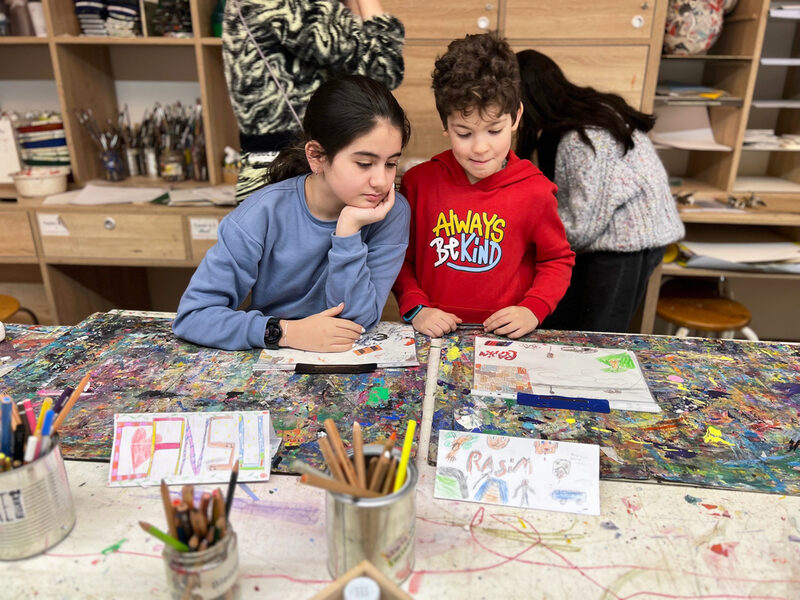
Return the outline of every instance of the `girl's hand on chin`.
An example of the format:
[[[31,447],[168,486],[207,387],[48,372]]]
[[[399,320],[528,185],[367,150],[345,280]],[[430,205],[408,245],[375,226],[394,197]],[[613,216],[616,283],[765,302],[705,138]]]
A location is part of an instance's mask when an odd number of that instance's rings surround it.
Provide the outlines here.
[[[369,207],[356,207],[348,205],[343,208],[338,219],[336,231],[336,235],[340,237],[345,237],[354,234],[359,231],[363,226],[383,220],[392,208],[395,201],[395,190],[392,184],[387,195],[377,205]]]

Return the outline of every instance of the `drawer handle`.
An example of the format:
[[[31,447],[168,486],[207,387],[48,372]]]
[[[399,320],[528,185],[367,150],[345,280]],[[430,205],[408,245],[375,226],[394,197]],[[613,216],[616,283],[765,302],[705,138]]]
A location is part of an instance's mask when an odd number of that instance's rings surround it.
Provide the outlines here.
[[[641,15],[637,15],[633,17],[631,22],[633,27],[638,29],[643,27],[645,23],[645,19]]]
[[[644,2],[643,4],[642,2],[641,9],[644,10],[648,10],[649,6],[648,2]]]
[[[104,226],[107,230],[111,230],[115,229],[116,225],[116,220],[112,217],[106,217],[104,221]]]
[[[488,17],[484,16],[482,16],[477,19],[477,25],[478,29],[484,30],[488,29],[490,25],[490,21]]]

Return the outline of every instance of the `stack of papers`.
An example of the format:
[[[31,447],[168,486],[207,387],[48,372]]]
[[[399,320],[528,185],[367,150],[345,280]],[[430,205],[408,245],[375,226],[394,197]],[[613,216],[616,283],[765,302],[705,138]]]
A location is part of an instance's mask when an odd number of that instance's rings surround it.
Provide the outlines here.
[[[167,203],[170,206],[197,206],[208,205],[224,206],[231,205],[236,205],[235,186],[229,185],[227,186],[221,186],[183,189],[171,190],[169,193],[169,199]]]
[[[651,131],[650,136],[653,142],[675,148],[690,150],[707,150],[732,151],[731,147],[716,142],[710,124],[707,106],[660,106],[655,108],[654,113],[657,119],[655,126]]]
[[[687,267],[731,270],[800,273],[800,244],[784,237],[770,229],[744,226],[728,226],[724,227],[708,227],[692,231],[678,244],[686,257],[682,262]]]

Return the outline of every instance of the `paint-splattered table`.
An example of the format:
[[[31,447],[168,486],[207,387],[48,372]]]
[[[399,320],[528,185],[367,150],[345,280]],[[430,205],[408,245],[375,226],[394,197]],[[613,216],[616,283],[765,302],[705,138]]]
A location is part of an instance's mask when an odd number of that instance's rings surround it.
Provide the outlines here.
[[[526,339],[534,342],[624,349],[635,351],[650,389],[663,411],[657,414],[617,411],[606,414],[576,411],[545,410],[519,406],[514,401],[489,399],[472,395],[474,337],[481,329],[463,328],[443,338],[429,456],[435,461],[438,429],[464,430],[599,444],[601,448],[601,477],[664,481],[695,485],[800,495],[800,344],[659,336],[540,331]]]
[[[75,386],[87,370],[92,372],[90,387],[60,429],[62,450],[67,458],[107,461],[110,455],[114,413],[247,410],[269,408],[277,434],[284,439],[272,469],[287,472],[292,459],[299,458],[320,467],[316,438],[324,420],[332,416],[342,431],[351,429],[353,421],[361,423],[365,442],[377,441],[395,430],[402,439],[408,419],[421,419],[429,341],[423,336],[417,336],[418,367],[351,375],[300,375],[285,371],[252,373],[259,351],[228,352],[195,346],[176,338],[171,331],[172,314],[113,311],[93,315],[72,328],[35,328],[10,326],[6,346],[18,366],[0,378],[0,390],[7,390],[15,398],[32,397],[37,408],[45,396],[56,396],[67,386]]]
[[[800,598],[800,497],[601,480],[601,518],[432,499],[433,468],[423,464],[417,492],[416,566],[402,587],[418,598],[641,600],[736,599],[787,600]],[[161,544],[138,528],[137,519],[159,524],[163,518],[158,488],[106,488],[107,464],[68,461],[67,470],[77,511],[77,523],[71,535],[45,555],[23,561],[0,563],[3,598],[96,598],[120,600],[167,597]],[[324,493],[299,484],[295,476],[274,475],[269,482],[239,486],[230,519],[239,537],[241,598],[306,600],[331,581],[326,568]]]

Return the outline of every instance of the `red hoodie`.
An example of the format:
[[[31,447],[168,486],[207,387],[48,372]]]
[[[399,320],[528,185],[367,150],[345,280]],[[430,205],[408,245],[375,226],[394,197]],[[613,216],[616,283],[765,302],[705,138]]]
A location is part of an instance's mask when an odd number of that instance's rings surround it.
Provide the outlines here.
[[[528,307],[540,322],[551,313],[569,285],[574,258],[557,212],[556,187],[529,160],[521,160],[511,151],[504,169],[472,185],[450,150],[408,171],[402,179],[401,192],[408,200],[412,213],[409,243],[405,261],[393,288],[402,314],[419,304],[454,313],[466,323],[480,323],[501,308],[517,305]]]

